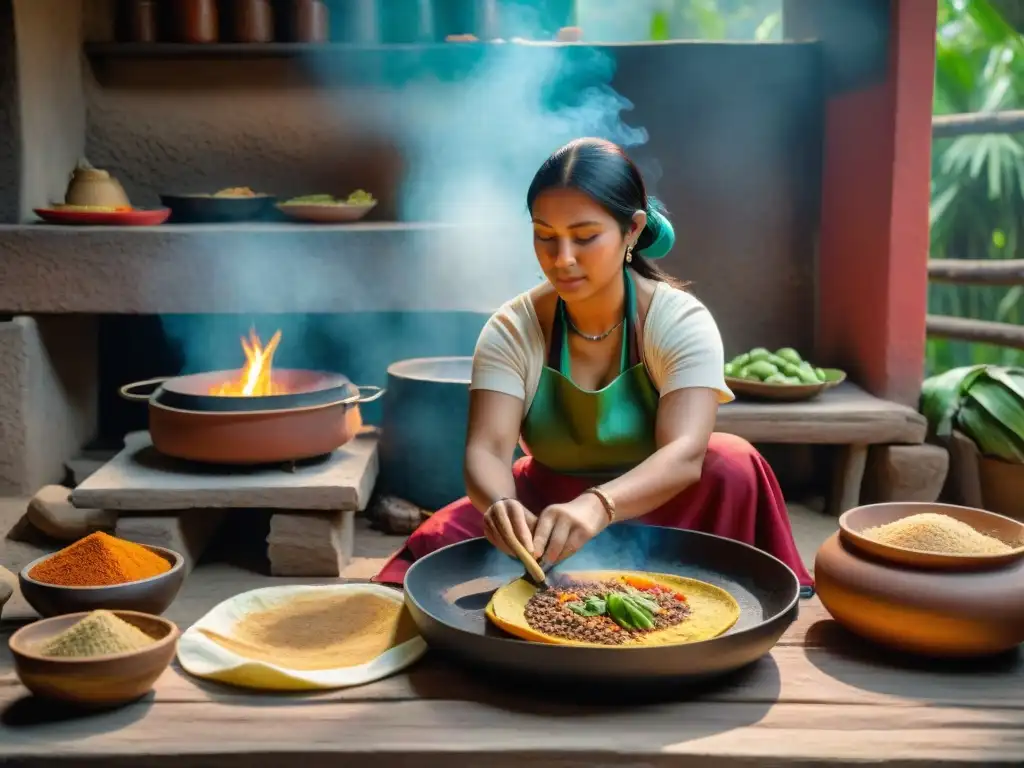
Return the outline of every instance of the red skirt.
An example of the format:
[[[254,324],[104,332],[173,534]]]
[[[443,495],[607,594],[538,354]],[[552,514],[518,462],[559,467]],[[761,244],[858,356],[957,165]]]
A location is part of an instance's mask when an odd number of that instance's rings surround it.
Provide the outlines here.
[[[753,545],[777,557],[794,571],[803,587],[814,584],[796,548],[788,515],[777,479],[766,460],[745,439],[722,433],[714,433],[711,438],[699,482],[684,491],[659,508],[638,519],[641,523],[707,532]],[[420,526],[374,578],[374,582],[401,585],[412,562],[445,546],[483,535],[482,515],[465,496],[435,513]],[[538,515],[549,504],[569,502],[595,483],[591,478],[557,474],[527,456],[516,462],[513,469],[518,498]]]

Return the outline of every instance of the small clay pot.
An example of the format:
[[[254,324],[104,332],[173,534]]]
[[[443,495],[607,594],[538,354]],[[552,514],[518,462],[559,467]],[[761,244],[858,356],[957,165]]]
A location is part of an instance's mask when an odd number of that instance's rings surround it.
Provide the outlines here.
[[[262,43],[274,41],[274,14],[269,0],[234,0],[231,9],[231,36],[234,41],[242,43]]]
[[[156,5],[156,0],[122,0],[119,10],[118,19],[118,39],[125,42],[152,43],[157,41],[158,31],[158,15]]]
[[[65,203],[71,205],[118,207],[126,207],[131,205],[127,195],[119,182],[105,170],[86,168],[78,168],[72,174],[65,196]]]
[[[287,18],[288,39],[293,42],[321,43],[329,40],[329,11],[323,0],[288,0],[287,5],[288,13]]]
[[[936,657],[969,657],[991,655],[1009,650],[1024,642],[1024,561],[1018,560],[1001,569],[988,569],[971,572],[922,570],[897,566],[868,556],[842,541],[838,533],[828,539],[819,550],[815,559],[814,572],[817,593],[823,605],[837,622],[853,633],[900,651]]]
[[[178,42],[193,44],[203,44],[214,43],[219,40],[219,18],[216,0],[174,0],[173,7],[174,15],[173,20],[175,37]]]

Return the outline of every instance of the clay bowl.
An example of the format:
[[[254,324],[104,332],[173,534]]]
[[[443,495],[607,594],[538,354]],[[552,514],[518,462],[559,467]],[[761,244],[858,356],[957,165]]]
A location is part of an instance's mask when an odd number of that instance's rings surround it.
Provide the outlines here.
[[[171,550],[151,545],[144,546],[172,564],[170,570],[152,578],[111,586],[79,587],[51,585],[30,578],[28,574],[38,564],[50,558],[52,554],[36,559],[19,572],[19,583],[25,599],[41,616],[50,617],[101,609],[131,611],[160,615],[171,605],[180,590],[185,578],[184,559],[181,555]]]
[[[41,643],[67,629],[89,613],[77,613],[41,620],[23,627],[12,635],[9,641],[16,673],[24,686],[37,696],[87,707],[104,708],[127,704],[147,694],[175,656],[179,631],[175,624],[160,617],[132,611],[114,611],[115,615],[137,627],[158,641],[152,645],[137,651],[90,658],[49,658],[35,652]]]
[[[918,502],[890,502],[857,507],[846,512],[839,517],[840,536],[845,543],[870,556],[893,564],[916,568],[963,571],[1002,567],[1024,558],[1024,524],[1013,519],[980,509],[936,503]],[[965,523],[980,532],[998,539],[1014,548],[1009,553],[992,555],[968,555],[918,551],[881,543],[861,535],[862,531],[921,513],[943,514]]]
[[[826,390],[837,386],[847,379],[845,372],[837,369],[823,369],[826,374],[826,381],[814,384],[789,384],[767,383],[732,377],[726,377],[726,383],[738,398],[756,400],[783,402],[796,402],[810,400]]]
[[[836,533],[823,544],[816,556],[814,570],[817,593],[823,605],[838,623],[857,635],[902,652],[935,657],[978,657],[1000,653],[1017,647],[1024,639],[1024,561],[1016,560],[1002,568],[971,571],[952,570],[942,571],[916,569],[864,556]]]

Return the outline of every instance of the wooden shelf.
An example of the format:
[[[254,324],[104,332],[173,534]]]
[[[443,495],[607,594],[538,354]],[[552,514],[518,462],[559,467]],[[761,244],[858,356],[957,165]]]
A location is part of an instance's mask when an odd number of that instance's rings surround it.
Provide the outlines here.
[[[285,58],[310,56],[386,53],[426,54],[459,51],[476,51],[513,45],[519,48],[565,48],[582,47],[614,49],[671,46],[682,46],[714,48],[775,48],[809,45],[806,41],[797,42],[787,41],[703,41],[674,40],[670,41],[641,41],[626,43],[581,43],[550,41],[401,43],[385,44],[327,43],[228,43],[194,44],[172,43],[93,42],[85,44],[85,53],[92,59],[187,58]]]
[[[40,224],[0,225],[0,313],[100,313],[123,314],[288,312],[331,313],[365,311],[457,311],[490,312],[508,298],[537,282],[529,226],[510,225],[507,233],[491,227],[434,223],[368,223],[343,225],[255,223],[248,224],[166,225],[155,227],[65,227]]]

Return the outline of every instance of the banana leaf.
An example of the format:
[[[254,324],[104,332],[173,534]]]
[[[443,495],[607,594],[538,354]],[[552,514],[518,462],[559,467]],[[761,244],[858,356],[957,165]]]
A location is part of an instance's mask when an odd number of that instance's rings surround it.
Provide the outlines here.
[[[958,429],[975,442],[982,454],[1015,463],[1024,463],[1024,369],[983,365],[955,369],[926,380],[922,386],[921,409],[933,431],[940,437],[947,437],[954,429]]]

